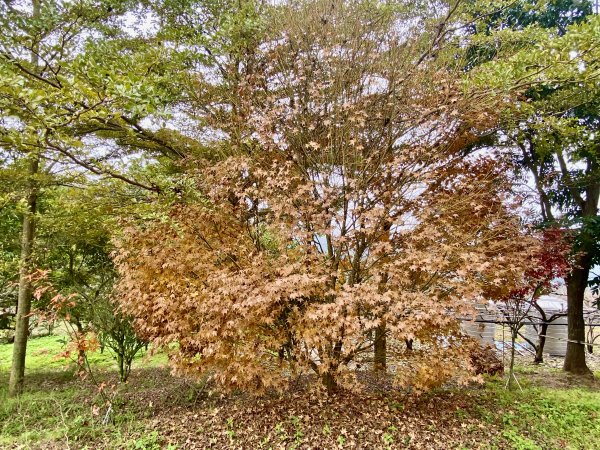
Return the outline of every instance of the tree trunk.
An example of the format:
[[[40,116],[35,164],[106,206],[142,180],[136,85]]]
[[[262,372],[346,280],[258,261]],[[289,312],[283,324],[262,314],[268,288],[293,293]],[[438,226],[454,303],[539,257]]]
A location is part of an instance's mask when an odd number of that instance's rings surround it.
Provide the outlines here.
[[[333,364],[329,366],[328,371],[322,374],[322,381],[327,390],[330,394],[334,393],[338,389],[337,383],[335,379],[335,374],[339,365],[342,349],[342,342],[338,340],[333,346],[328,353],[332,356]]]
[[[591,373],[586,364],[585,353],[585,323],[583,313],[583,308],[584,294],[588,279],[590,267],[590,259],[586,254],[581,257],[577,258],[576,265],[566,279],[568,309],[567,313],[568,321],[568,338],[567,349],[563,369],[568,372],[576,374],[587,374]]]
[[[131,368],[133,360],[135,354],[136,353],[132,352],[128,356],[124,356],[124,365],[123,374],[121,378],[121,382],[126,382],[131,372]]]
[[[516,337],[517,339],[518,329],[514,329],[516,330],[511,330],[511,344],[510,365],[508,379],[508,389],[512,391],[513,384],[513,380],[515,377],[514,373],[515,351]]]
[[[375,329],[374,354],[374,372],[385,372],[387,360],[386,355],[386,327],[384,322],[380,326]]]
[[[545,345],[546,338],[548,327],[548,323],[542,323],[541,325],[538,345],[536,349],[536,353],[534,363],[543,363],[543,352]]]
[[[596,239],[595,233],[586,226],[586,220],[592,220],[598,216],[598,204],[600,197],[600,185],[596,175],[590,179],[594,181],[585,188],[585,200],[582,204],[581,216],[584,220],[579,238],[583,245],[576,249],[579,253],[575,261],[574,267],[566,279],[568,308],[567,314],[568,320],[568,338],[567,349],[563,369],[574,374],[591,374],[585,359],[585,323],[583,314],[584,294],[587,286],[589,274],[592,264],[592,256]],[[587,162],[590,173],[598,174],[599,166],[597,160],[593,158]]]
[[[119,371],[119,377],[121,382],[125,381],[125,363],[123,355],[120,353],[118,354],[117,355],[117,359]]]
[[[78,317],[75,317],[75,323],[77,330],[78,354],[77,362],[78,368],[78,372],[81,374],[85,373],[87,369],[86,366],[86,354],[84,349],[79,346],[79,344],[84,337],[85,334],[83,325]]]
[[[333,375],[329,370],[328,372],[324,373],[322,377],[322,380],[323,384],[326,388],[328,393],[331,394],[335,393],[337,390],[337,384]]]
[[[23,217],[18,296],[15,332],[12,363],[9,382],[9,396],[17,396],[23,391],[26,352],[29,329],[29,317],[31,306],[32,289],[30,278],[32,251],[35,227],[35,216],[37,204],[37,189],[33,178],[38,171],[39,165],[39,159],[37,156],[31,161],[29,169],[30,184],[27,202],[27,209]]]

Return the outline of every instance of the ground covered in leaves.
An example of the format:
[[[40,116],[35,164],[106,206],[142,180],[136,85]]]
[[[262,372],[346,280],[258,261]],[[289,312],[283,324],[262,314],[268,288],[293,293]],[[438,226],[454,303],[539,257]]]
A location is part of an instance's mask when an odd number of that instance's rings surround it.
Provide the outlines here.
[[[518,376],[524,391],[506,392],[501,378],[488,379],[484,386],[450,387],[416,397],[374,390],[365,394],[343,393],[330,397],[303,386],[284,396],[264,396],[257,398],[239,394],[222,395],[207,385],[173,377],[156,359],[140,359],[128,383],[116,387],[109,424],[102,425],[106,410],[97,385],[112,396],[116,375],[109,358],[96,358],[96,384],[89,378],[81,381],[72,371],[47,363],[54,350],[40,351],[43,340],[33,344],[27,392],[18,400],[6,398],[7,373],[4,349],[0,348],[0,448],[13,449],[117,448],[130,449],[270,449],[386,449],[390,448],[439,449],[515,448],[520,449],[600,449],[600,387],[598,379],[570,378],[551,368],[521,366]],[[35,365],[36,358],[42,358],[46,363]]]

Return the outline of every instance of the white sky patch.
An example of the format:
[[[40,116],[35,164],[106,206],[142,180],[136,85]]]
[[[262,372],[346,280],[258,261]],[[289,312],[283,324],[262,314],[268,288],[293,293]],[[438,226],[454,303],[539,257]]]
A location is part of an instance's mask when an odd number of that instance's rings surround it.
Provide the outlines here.
[[[122,19],[123,27],[124,31],[131,37],[150,37],[156,35],[160,29],[160,24],[157,16],[152,11],[130,11],[125,14]]]

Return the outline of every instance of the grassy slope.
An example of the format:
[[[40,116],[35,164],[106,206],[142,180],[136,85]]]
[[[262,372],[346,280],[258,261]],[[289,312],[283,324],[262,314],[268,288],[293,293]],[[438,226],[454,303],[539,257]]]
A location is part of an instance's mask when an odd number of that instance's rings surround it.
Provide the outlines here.
[[[587,388],[554,388],[535,386],[524,380],[523,392],[509,392],[504,389],[504,383],[497,381],[488,384],[483,407],[475,408],[475,413],[493,422],[500,423],[502,428],[502,438],[515,449],[557,449],[561,448],[578,449],[600,449],[600,391]]]
[[[51,336],[32,340],[28,348],[27,391],[20,399],[7,399],[6,392],[12,345],[0,345],[0,448],[86,448],[129,448],[150,449],[167,448],[162,443],[180,444],[186,441],[188,429],[192,439],[199,439],[197,448],[203,448],[200,433],[210,434],[206,438],[218,448],[253,448],[243,426],[236,431],[234,424],[255,413],[249,401],[225,401],[221,404],[198,400],[198,386],[168,377],[168,372],[155,368],[164,361],[164,356],[138,359],[134,365],[138,367],[129,383],[119,386],[112,425],[104,427],[100,419],[105,410],[103,398],[90,380],[82,381],[73,376],[74,368],[55,358],[63,349],[63,337]],[[348,408],[361,401],[350,398],[319,406],[318,410],[334,418],[324,424],[312,420],[310,411],[302,418],[302,401],[270,405],[261,414],[266,423],[257,442],[265,442],[265,448],[295,448],[319,440],[321,448],[346,447],[353,441],[352,433],[362,419],[366,421],[368,433],[356,432],[357,439],[366,439],[368,448],[418,448],[419,439],[427,433],[434,436],[450,433],[452,445],[447,448],[483,448],[552,449],[556,448],[600,449],[600,392],[597,387],[545,387],[523,372],[520,377],[524,392],[506,392],[501,380],[490,380],[484,388],[431,393],[408,407],[396,408],[392,399],[370,400],[374,409],[380,402],[389,412],[380,417],[382,433],[378,434],[369,425],[370,416],[358,410],[356,422],[335,423],[338,411],[345,411],[335,403],[348,402]],[[109,353],[90,355],[99,383],[116,386],[115,366]],[[407,430],[417,430],[411,441],[401,427],[410,420],[418,424]],[[562,380],[562,374],[556,373],[541,378]],[[182,415],[187,418],[185,423],[174,423]],[[425,448],[441,448],[429,443]],[[310,423],[300,429],[302,420]],[[100,415],[92,413],[98,407]]]
[[[7,385],[12,356],[12,344],[0,344],[0,448],[21,448],[26,449],[37,445],[43,448],[51,448],[53,441],[71,442],[76,441],[83,442],[96,439],[107,432],[114,433],[118,447],[124,445],[119,436],[128,429],[135,428],[136,418],[126,414],[117,414],[114,426],[107,428],[100,425],[97,417],[92,414],[92,406],[103,406],[104,400],[91,380],[81,380],[76,374],[76,362],[60,357],[66,347],[66,336],[55,335],[29,339],[27,350],[26,377],[26,392],[18,399],[7,398]],[[117,363],[108,349],[102,353],[98,351],[88,354],[88,361],[93,368],[99,383],[106,383],[109,387],[117,382]],[[136,357],[132,367],[156,367],[166,363],[165,355],[148,356],[142,351]]]
[[[59,335],[57,335],[29,339],[27,350],[27,372],[52,371],[73,371],[75,367],[74,361],[69,362],[59,356],[65,349],[66,341],[67,337]],[[116,361],[112,356],[110,350],[106,349],[103,353],[99,352],[93,352],[88,355],[88,360],[93,367],[105,369],[117,369]],[[12,344],[0,344],[0,374],[9,372],[12,358]],[[166,362],[164,355],[157,355],[149,359],[145,358],[145,354],[142,350],[136,357],[136,361],[133,365],[134,367],[141,364],[145,366]]]

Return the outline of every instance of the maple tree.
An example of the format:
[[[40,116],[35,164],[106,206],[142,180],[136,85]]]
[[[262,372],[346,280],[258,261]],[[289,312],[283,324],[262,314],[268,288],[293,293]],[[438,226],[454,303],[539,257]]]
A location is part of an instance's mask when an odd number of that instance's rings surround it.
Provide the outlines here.
[[[415,339],[420,345],[409,353],[393,356],[410,361],[396,370],[396,381],[424,390],[454,376],[467,380],[472,375],[457,316],[485,295],[498,295],[517,283],[539,242],[525,231],[509,205],[509,181],[503,177],[504,161],[490,156],[466,158],[459,152],[494,124],[493,95],[464,91],[451,34],[445,31],[455,11],[452,7],[436,18],[429,10],[360,2],[308,2],[280,5],[269,12],[268,35],[253,55],[255,70],[247,70],[238,92],[248,125],[254,130],[230,156],[221,161],[194,159],[196,191],[170,206],[160,220],[131,222],[117,244],[116,262],[122,277],[119,285],[121,308],[135,317],[140,334],[158,345],[178,344],[170,357],[177,371],[197,375],[209,372],[222,386],[259,391],[286,386],[291,377],[311,372],[318,374],[328,389],[355,385],[355,367],[376,360],[375,368],[383,369],[392,342]]]
[[[512,289],[496,300],[500,302],[502,313],[509,328],[511,341],[509,371],[507,383],[507,387],[511,389],[516,378],[514,374],[515,353],[516,341],[524,324],[525,319],[539,321],[530,313],[534,309],[538,311],[542,320],[539,329],[539,342],[534,347],[536,351],[535,362],[542,362],[543,352],[548,324],[545,313],[538,301],[541,295],[549,293],[555,286],[556,279],[565,276],[571,269],[568,259],[571,244],[566,231],[558,229],[546,229],[538,236],[539,244],[534,252],[529,253],[530,263],[525,269],[521,278]]]
[[[569,257],[573,235],[565,230],[549,228],[542,231],[543,247],[541,252],[533,256],[533,266],[527,270],[524,275],[528,288],[522,289],[520,295],[524,295],[529,290],[532,306],[540,317],[533,317],[534,327],[538,335],[538,343],[532,345],[536,352],[534,362],[543,362],[543,355],[548,327],[551,322],[560,316],[560,314],[548,315],[538,302],[539,296],[550,292],[557,287],[556,280],[565,277],[572,268],[573,259]]]

